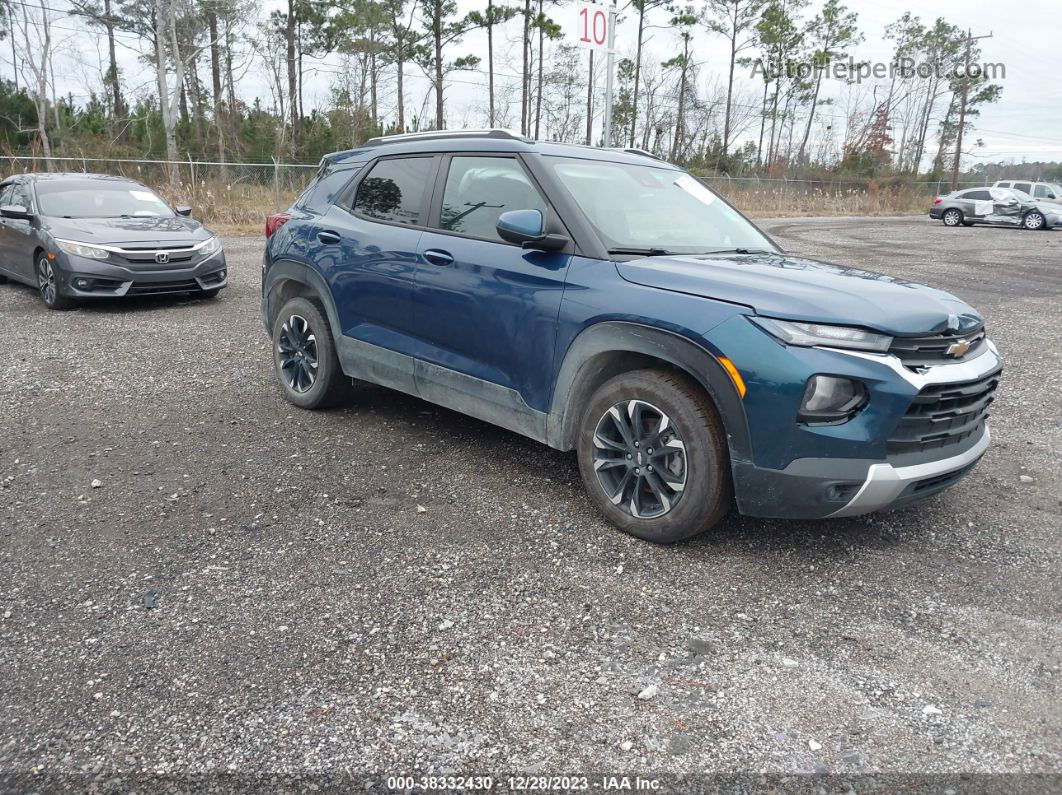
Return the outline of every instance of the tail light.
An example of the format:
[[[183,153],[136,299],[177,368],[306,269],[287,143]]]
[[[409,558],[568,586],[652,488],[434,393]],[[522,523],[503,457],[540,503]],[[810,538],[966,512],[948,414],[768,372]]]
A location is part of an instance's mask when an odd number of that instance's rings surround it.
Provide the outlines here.
[[[933,201],[933,205],[935,206],[940,204],[943,200],[940,196]]]
[[[289,213],[280,213],[267,216],[265,222],[265,236],[268,239],[292,217]]]

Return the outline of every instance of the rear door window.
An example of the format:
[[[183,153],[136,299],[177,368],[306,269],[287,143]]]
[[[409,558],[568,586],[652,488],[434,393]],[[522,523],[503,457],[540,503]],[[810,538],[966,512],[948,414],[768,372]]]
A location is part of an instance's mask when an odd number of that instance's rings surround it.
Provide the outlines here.
[[[988,190],[972,190],[974,191],[969,191],[962,197],[968,200],[977,201],[987,201],[993,199]]]
[[[495,226],[501,214],[515,210],[537,209],[545,215],[547,205],[517,160],[509,157],[471,156],[454,156],[451,160],[443,195],[439,227],[444,230],[501,242]]]
[[[355,212],[384,221],[403,224],[416,225],[423,223],[425,193],[432,177],[433,157],[419,157],[397,158],[379,161],[359,184],[356,191],[353,207]]]

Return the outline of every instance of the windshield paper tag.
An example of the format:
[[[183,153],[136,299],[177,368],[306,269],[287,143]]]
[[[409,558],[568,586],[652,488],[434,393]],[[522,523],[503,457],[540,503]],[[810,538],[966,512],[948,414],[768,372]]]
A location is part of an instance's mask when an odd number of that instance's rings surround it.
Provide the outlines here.
[[[130,194],[138,200],[157,204],[160,203],[158,198],[150,192],[145,191],[131,190]]]
[[[684,174],[675,180],[674,184],[684,190],[692,196],[706,205],[710,205],[717,199],[716,195],[697,180],[688,174]]]

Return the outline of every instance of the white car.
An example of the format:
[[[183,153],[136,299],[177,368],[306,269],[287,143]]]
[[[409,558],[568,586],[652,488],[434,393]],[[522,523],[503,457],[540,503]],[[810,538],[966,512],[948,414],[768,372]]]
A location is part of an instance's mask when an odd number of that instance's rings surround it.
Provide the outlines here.
[[[1029,195],[1038,202],[1048,202],[1062,204],[1062,186],[1052,182],[1041,182],[1017,180],[1004,180],[995,182],[994,187],[1011,189],[1019,191]]]

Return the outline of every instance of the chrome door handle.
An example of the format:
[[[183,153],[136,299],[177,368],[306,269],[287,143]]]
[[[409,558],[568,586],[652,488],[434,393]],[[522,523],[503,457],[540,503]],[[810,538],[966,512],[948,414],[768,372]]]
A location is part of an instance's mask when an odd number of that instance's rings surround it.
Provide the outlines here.
[[[451,265],[454,261],[454,257],[447,252],[441,250],[429,249],[423,252],[424,258],[433,264],[440,266]]]
[[[318,239],[323,243],[328,244],[335,244],[341,242],[341,236],[336,232],[329,230],[320,230],[317,235]]]

